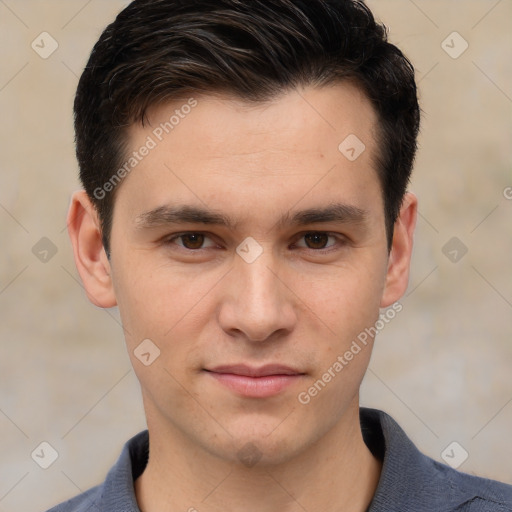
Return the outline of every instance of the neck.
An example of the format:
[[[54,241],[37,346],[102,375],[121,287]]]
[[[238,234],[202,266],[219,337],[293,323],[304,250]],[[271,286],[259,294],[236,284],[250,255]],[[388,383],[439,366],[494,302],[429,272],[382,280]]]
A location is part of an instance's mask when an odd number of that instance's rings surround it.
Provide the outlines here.
[[[365,512],[375,492],[380,474],[381,464],[370,452],[363,441],[359,420],[359,408],[357,403],[348,409],[339,423],[324,436],[294,458],[278,465],[261,466],[257,464],[251,467],[220,459],[190,443],[179,431],[163,434],[157,429],[152,429],[148,417],[148,426],[150,434],[150,455],[147,467],[135,483],[135,491],[141,512],[175,512],[179,511],[200,512],[228,512],[243,509],[248,512],[269,512],[278,509],[284,512],[297,512],[307,510],[321,510],[325,512]]]

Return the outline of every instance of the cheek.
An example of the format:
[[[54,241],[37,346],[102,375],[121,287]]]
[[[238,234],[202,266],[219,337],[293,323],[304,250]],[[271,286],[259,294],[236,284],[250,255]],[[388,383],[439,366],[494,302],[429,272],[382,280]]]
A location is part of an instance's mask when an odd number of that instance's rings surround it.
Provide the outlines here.
[[[350,266],[338,267],[333,266],[316,274],[310,273],[305,273],[293,281],[292,287],[298,296],[302,298],[309,312],[304,314],[315,316],[323,324],[323,328],[330,333],[330,338],[337,337],[337,345],[342,345],[367,327],[375,322],[379,313],[379,307],[385,280],[385,266],[379,262],[366,260]]]
[[[376,273],[345,270],[323,281],[307,279],[303,284],[304,291],[308,290],[309,306],[314,313],[309,316],[321,319],[309,328],[314,338],[316,364],[310,378],[297,397],[299,404],[303,405],[310,421],[317,425],[318,430],[324,428],[325,418],[329,417],[330,424],[336,423],[352,401],[356,399],[359,389],[370,360],[373,344],[372,329],[379,316],[380,295],[383,288],[382,272]]]
[[[154,265],[149,264],[150,258],[140,258],[136,261],[124,261],[117,267],[120,271],[114,275],[115,289],[128,348],[133,350],[142,340],[148,338],[154,340],[162,351],[168,351],[172,347],[173,352],[180,351],[183,344],[179,343],[178,334],[187,326],[186,336],[188,351],[192,348],[191,340],[195,338],[205,321],[204,310],[209,292],[221,279],[223,274],[220,270],[215,272],[193,273],[181,266],[173,266],[167,263]]]

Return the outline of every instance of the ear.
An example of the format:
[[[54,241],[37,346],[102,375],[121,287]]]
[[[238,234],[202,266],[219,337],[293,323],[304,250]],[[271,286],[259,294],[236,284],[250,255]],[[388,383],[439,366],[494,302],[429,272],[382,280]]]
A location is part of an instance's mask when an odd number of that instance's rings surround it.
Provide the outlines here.
[[[73,248],[75,263],[89,300],[95,305],[102,308],[109,308],[117,305],[112,281],[110,264],[102,243],[100,224],[96,209],[83,189],[73,193],[67,219],[68,231]]]
[[[401,298],[407,289],[413,244],[413,237],[417,216],[417,197],[412,193],[409,192],[405,194],[399,214],[394,226],[394,231],[391,249],[388,261],[388,265],[385,285],[381,301],[380,307],[384,308],[389,306]]]

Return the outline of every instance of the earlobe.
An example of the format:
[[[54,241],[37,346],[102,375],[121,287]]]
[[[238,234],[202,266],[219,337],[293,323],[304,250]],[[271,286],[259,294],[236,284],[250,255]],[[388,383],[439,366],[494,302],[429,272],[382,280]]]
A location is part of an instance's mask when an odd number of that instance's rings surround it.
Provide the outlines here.
[[[117,305],[110,270],[110,264],[102,244],[101,231],[97,211],[84,190],[73,193],[67,218],[68,232],[73,248],[75,263],[89,300],[98,307],[109,308]]]
[[[412,193],[409,192],[405,194],[399,216],[395,223],[392,245],[389,258],[385,285],[380,307],[384,308],[389,306],[401,298],[407,289],[413,244],[413,238],[417,215],[417,197]]]

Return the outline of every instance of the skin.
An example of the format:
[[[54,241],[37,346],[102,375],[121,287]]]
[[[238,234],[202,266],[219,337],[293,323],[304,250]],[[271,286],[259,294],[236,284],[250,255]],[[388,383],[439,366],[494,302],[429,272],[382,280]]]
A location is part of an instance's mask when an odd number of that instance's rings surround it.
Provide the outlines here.
[[[368,99],[353,85],[342,83],[333,86],[289,91],[265,104],[250,105],[234,98],[215,96],[196,97],[198,104],[119,185],[114,209],[110,261],[103,250],[97,214],[84,191],[75,192],[67,219],[77,267],[91,302],[104,309],[118,305],[125,331],[127,347],[141,386],[150,437],[150,455],[147,469],[134,485],[141,512],[246,510],[250,511],[365,511],[375,491],[382,466],[363,442],[359,421],[359,388],[369,362],[373,340],[305,406],[298,401],[297,395],[314,384],[350,346],[357,335],[378,321],[379,310],[395,303],[406,291],[418,199],[408,192],[397,220],[390,254],[387,248],[382,194],[374,166],[376,115]],[[220,384],[203,369],[236,362],[256,366],[274,362],[294,367],[304,374],[277,395],[265,398],[242,397]],[[192,223],[141,227],[136,218],[158,206],[177,203],[212,209],[237,221],[233,228]],[[276,223],[283,214],[336,202],[366,211],[363,221],[325,222],[299,226]],[[133,125],[129,131],[129,148],[138,149],[154,129],[186,101],[155,107],[149,113],[149,126]],[[348,134],[356,134],[367,148],[355,161],[349,161],[337,148]],[[148,337],[160,348],[160,356],[147,367],[133,355],[137,346]],[[235,250],[246,237],[253,237],[264,251],[253,263],[247,263]],[[260,458],[253,466],[245,465],[238,452],[249,443]],[[334,234],[314,244],[303,236],[310,232]],[[203,233],[199,239],[168,239],[183,232]]]

